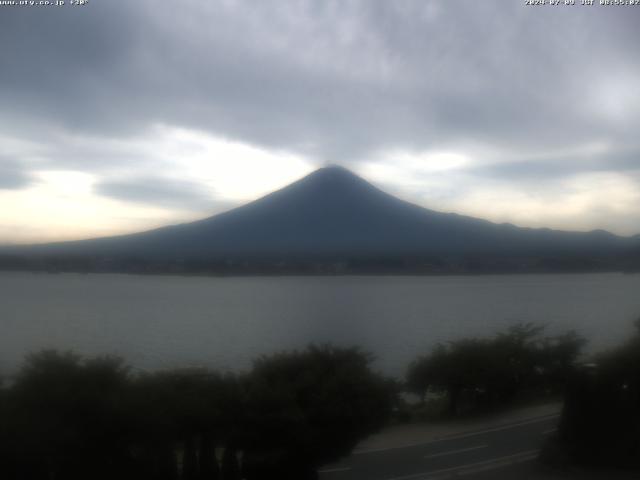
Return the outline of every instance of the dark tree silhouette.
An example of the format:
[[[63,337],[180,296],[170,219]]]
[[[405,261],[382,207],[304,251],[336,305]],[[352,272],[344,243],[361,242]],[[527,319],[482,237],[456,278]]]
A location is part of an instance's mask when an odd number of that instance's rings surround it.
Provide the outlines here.
[[[251,435],[245,439],[244,475],[248,480],[271,478],[303,480],[317,478],[316,470],[318,466],[336,460],[349,453],[359,440],[375,431],[383,425],[391,410],[393,392],[388,381],[370,370],[371,357],[355,348],[343,348],[310,346],[306,351],[281,354],[261,358],[255,362],[249,381],[247,432]]]
[[[596,357],[595,362],[576,369],[571,377],[565,400],[558,436],[555,440],[556,445],[570,461],[590,465],[640,468],[640,319],[636,323],[637,332],[631,339],[621,346]]]
[[[129,465],[126,425],[122,423],[121,400],[125,393],[128,376],[127,370],[120,360],[106,357],[83,362],[74,354],[45,351],[28,357],[8,396],[7,417],[14,446],[14,478],[58,478],[71,479],[92,477],[98,479],[109,478]]]
[[[231,444],[227,444],[224,450],[222,461],[222,468],[221,466],[222,478],[224,480],[241,480],[240,466],[238,460],[238,452],[236,448]]]
[[[449,403],[448,414],[454,416],[466,411],[482,408],[492,408],[509,403],[524,391],[535,391],[546,394],[559,392],[566,381],[566,377],[582,348],[584,340],[573,332],[554,337],[542,337],[543,328],[529,323],[516,325],[492,338],[482,339],[472,338],[453,341],[445,345],[440,344],[429,354],[414,361],[407,370],[406,387],[424,399],[428,391],[445,393]]]
[[[276,478],[280,480],[316,478],[318,466],[348,453],[358,440],[381,426],[389,412],[392,394],[387,381],[369,369],[370,358],[359,350],[327,347],[312,347],[302,352],[285,353],[259,359],[248,376],[223,375],[203,369],[174,370],[132,376],[120,360],[109,357],[86,359],[72,353],[45,351],[28,357],[12,385],[0,389],[0,465],[3,479],[18,480],[134,479],[139,480],[228,480]],[[220,462],[216,451],[223,453]]]
[[[140,447],[152,461],[146,463],[165,478],[182,478],[186,480],[217,477],[221,469],[215,456],[215,448],[226,444],[233,433],[233,428],[238,428],[242,407],[237,378],[230,375],[224,376],[202,369],[191,369],[147,374],[136,379],[131,388],[132,424],[137,424],[136,439]]]

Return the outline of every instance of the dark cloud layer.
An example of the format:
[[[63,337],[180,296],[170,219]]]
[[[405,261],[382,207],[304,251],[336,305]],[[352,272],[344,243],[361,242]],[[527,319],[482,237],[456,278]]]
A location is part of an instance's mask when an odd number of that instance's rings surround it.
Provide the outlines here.
[[[145,0],[137,2],[101,1],[84,8],[4,10],[0,24],[0,42],[21,47],[2,50],[2,102],[22,115],[58,122],[58,126],[96,132],[129,133],[154,121],[195,126],[251,142],[311,153],[322,159],[346,161],[362,158],[378,148],[410,145],[420,149],[439,142],[453,143],[471,138],[522,146],[584,141],[594,136],[615,136],[629,142],[637,133],[597,114],[597,88],[623,88],[616,79],[638,67],[636,57],[640,9],[619,10],[601,7],[525,8],[521,2],[444,2],[424,1],[278,2],[182,2],[168,6]],[[591,100],[594,112],[587,112]]]
[[[213,205],[213,198],[210,192],[197,183],[170,179],[154,176],[149,177],[120,180],[107,180],[99,182],[94,188],[96,193],[103,196],[131,202],[178,208],[194,208],[199,207],[205,209]]]
[[[23,188],[32,183],[32,178],[27,172],[23,171],[18,163],[13,161],[10,159],[0,156],[0,190],[15,190]]]
[[[582,173],[615,172],[627,175],[633,175],[640,172],[640,150],[634,150],[628,151],[622,151],[614,153],[580,154],[551,155],[529,160],[507,162],[474,167],[467,169],[466,173],[477,176],[511,180],[517,180],[523,177],[535,182],[542,180],[560,179]]]

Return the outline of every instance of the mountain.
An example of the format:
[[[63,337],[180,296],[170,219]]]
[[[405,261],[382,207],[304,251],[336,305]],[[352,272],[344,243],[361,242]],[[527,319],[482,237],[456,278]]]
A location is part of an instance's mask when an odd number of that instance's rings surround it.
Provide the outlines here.
[[[122,262],[124,258],[164,263],[210,261],[280,262],[292,259],[314,261],[321,259],[341,260],[357,258],[387,258],[422,259],[464,257],[491,258],[608,258],[623,255],[640,244],[640,239],[617,236],[604,231],[572,232],[517,227],[511,224],[496,224],[485,220],[426,209],[389,195],[344,168],[326,166],[284,188],[243,206],[203,220],[130,235],[51,244],[16,247],[10,253],[28,257],[81,257]]]

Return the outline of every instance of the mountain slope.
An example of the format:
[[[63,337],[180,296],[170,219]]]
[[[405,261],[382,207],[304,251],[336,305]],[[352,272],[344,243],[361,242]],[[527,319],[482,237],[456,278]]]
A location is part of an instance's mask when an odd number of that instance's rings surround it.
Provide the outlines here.
[[[472,254],[521,256],[578,254],[583,255],[613,255],[639,243],[637,239],[619,237],[604,231],[595,231],[587,233],[521,228],[508,224],[497,224],[470,217],[432,211],[401,200],[382,191],[345,169],[338,167],[323,168],[284,188],[246,205],[213,217],[191,223],[167,227],[131,235],[19,248],[23,253],[55,255],[129,256],[170,260],[183,259],[205,259],[231,257],[266,257],[330,255],[460,255]]]

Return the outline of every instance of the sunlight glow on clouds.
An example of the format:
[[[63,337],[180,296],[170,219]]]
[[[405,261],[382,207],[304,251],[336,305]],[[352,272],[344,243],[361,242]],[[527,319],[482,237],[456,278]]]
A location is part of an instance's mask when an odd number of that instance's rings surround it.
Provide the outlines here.
[[[75,231],[78,223],[95,221],[98,209],[88,201],[91,195],[92,176],[78,172],[52,171],[33,172],[35,180],[33,185],[26,189],[13,192],[0,192],[0,197],[3,203],[11,204],[11,209],[5,209],[1,210],[2,219],[0,223],[11,223],[38,226],[43,224],[61,233],[60,229],[71,228]]]
[[[203,132],[164,125],[155,125],[146,135],[126,140],[84,139],[62,136],[61,142],[81,148],[82,154],[99,156],[111,153],[116,158],[124,152],[134,157],[133,161],[115,162],[110,166],[102,166],[100,174],[81,171],[81,164],[75,165],[76,170],[33,170],[33,185],[19,190],[0,190],[0,202],[11,207],[0,210],[0,238],[15,242],[35,242],[74,239],[139,231],[167,224],[193,220],[217,213],[255,199],[300,178],[313,170],[312,165],[301,157],[284,152],[270,151],[245,144],[214,137]],[[35,146],[15,139],[8,143],[20,154],[29,155]],[[150,171],[148,166],[153,163],[161,165],[160,172]]]
[[[270,151],[236,141],[227,140],[209,135],[204,132],[175,127],[160,125],[155,128],[156,139],[152,140],[157,147],[158,152],[168,163],[172,163],[176,173],[185,178],[196,180],[210,186],[219,199],[237,202],[245,202],[266,194],[298,179],[313,170],[312,164],[301,156],[281,151]]]
[[[618,221],[626,212],[635,211],[640,203],[640,194],[636,182],[624,175],[612,172],[596,172],[576,175],[559,181],[530,185],[526,188],[520,188],[508,182],[494,182],[489,186],[476,186],[469,184],[466,191],[457,196],[445,205],[452,211],[478,217],[486,218],[499,223],[506,222],[518,225],[541,228],[545,227],[568,230],[581,230],[604,229],[624,234],[637,233],[636,217],[632,217],[626,227]]]
[[[469,156],[457,152],[438,150],[415,153],[396,149],[396,150],[382,153],[373,161],[364,163],[360,166],[359,172],[371,181],[404,186],[408,188],[419,186],[426,186],[430,181],[447,173],[472,165],[472,160]]]
[[[435,210],[458,213],[487,219],[497,223],[505,222],[536,228],[544,227],[571,230],[606,229],[616,233],[629,235],[638,233],[638,221],[640,217],[640,172],[590,171],[574,174],[569,166],[567,174],[558,175],[551,167],[562,168],[562,164],[571,163],[571,159],[602,155],[615,151],[603,142],[593,142],[585,145],[537,155],[524,155],[516,162],[508,162],[498,154],[493,163],[489,162],[490,156],[477,159],[464,154],[450,152],[396,153],[390,157],[383,156],[378,162],[370,162],[362,165],[359,172],[382,188],[406,200]],[[488,167],[503,169],[533,169],[529,181],[514,184],[511,173],[487,176],[483,169]],[[550,158],[562,159],[562,162],[548,162],[549,176],[544,173],[545,164],[530,163],[532,158],[543,160]]]
[[[170,212],[160,208],[135,206],[99,197],[93,194],[92,189],[95,179],[92,175],[79,172],[57,171],[44,171],[35,173],[36,181],[31,187],[18,191],[0,191],[0,203],[12,206],[0,210],[0,235],[14,242],[35,242],[65,240],[115,234],[124,231],[134,231],[164,225],[172,216]]]

